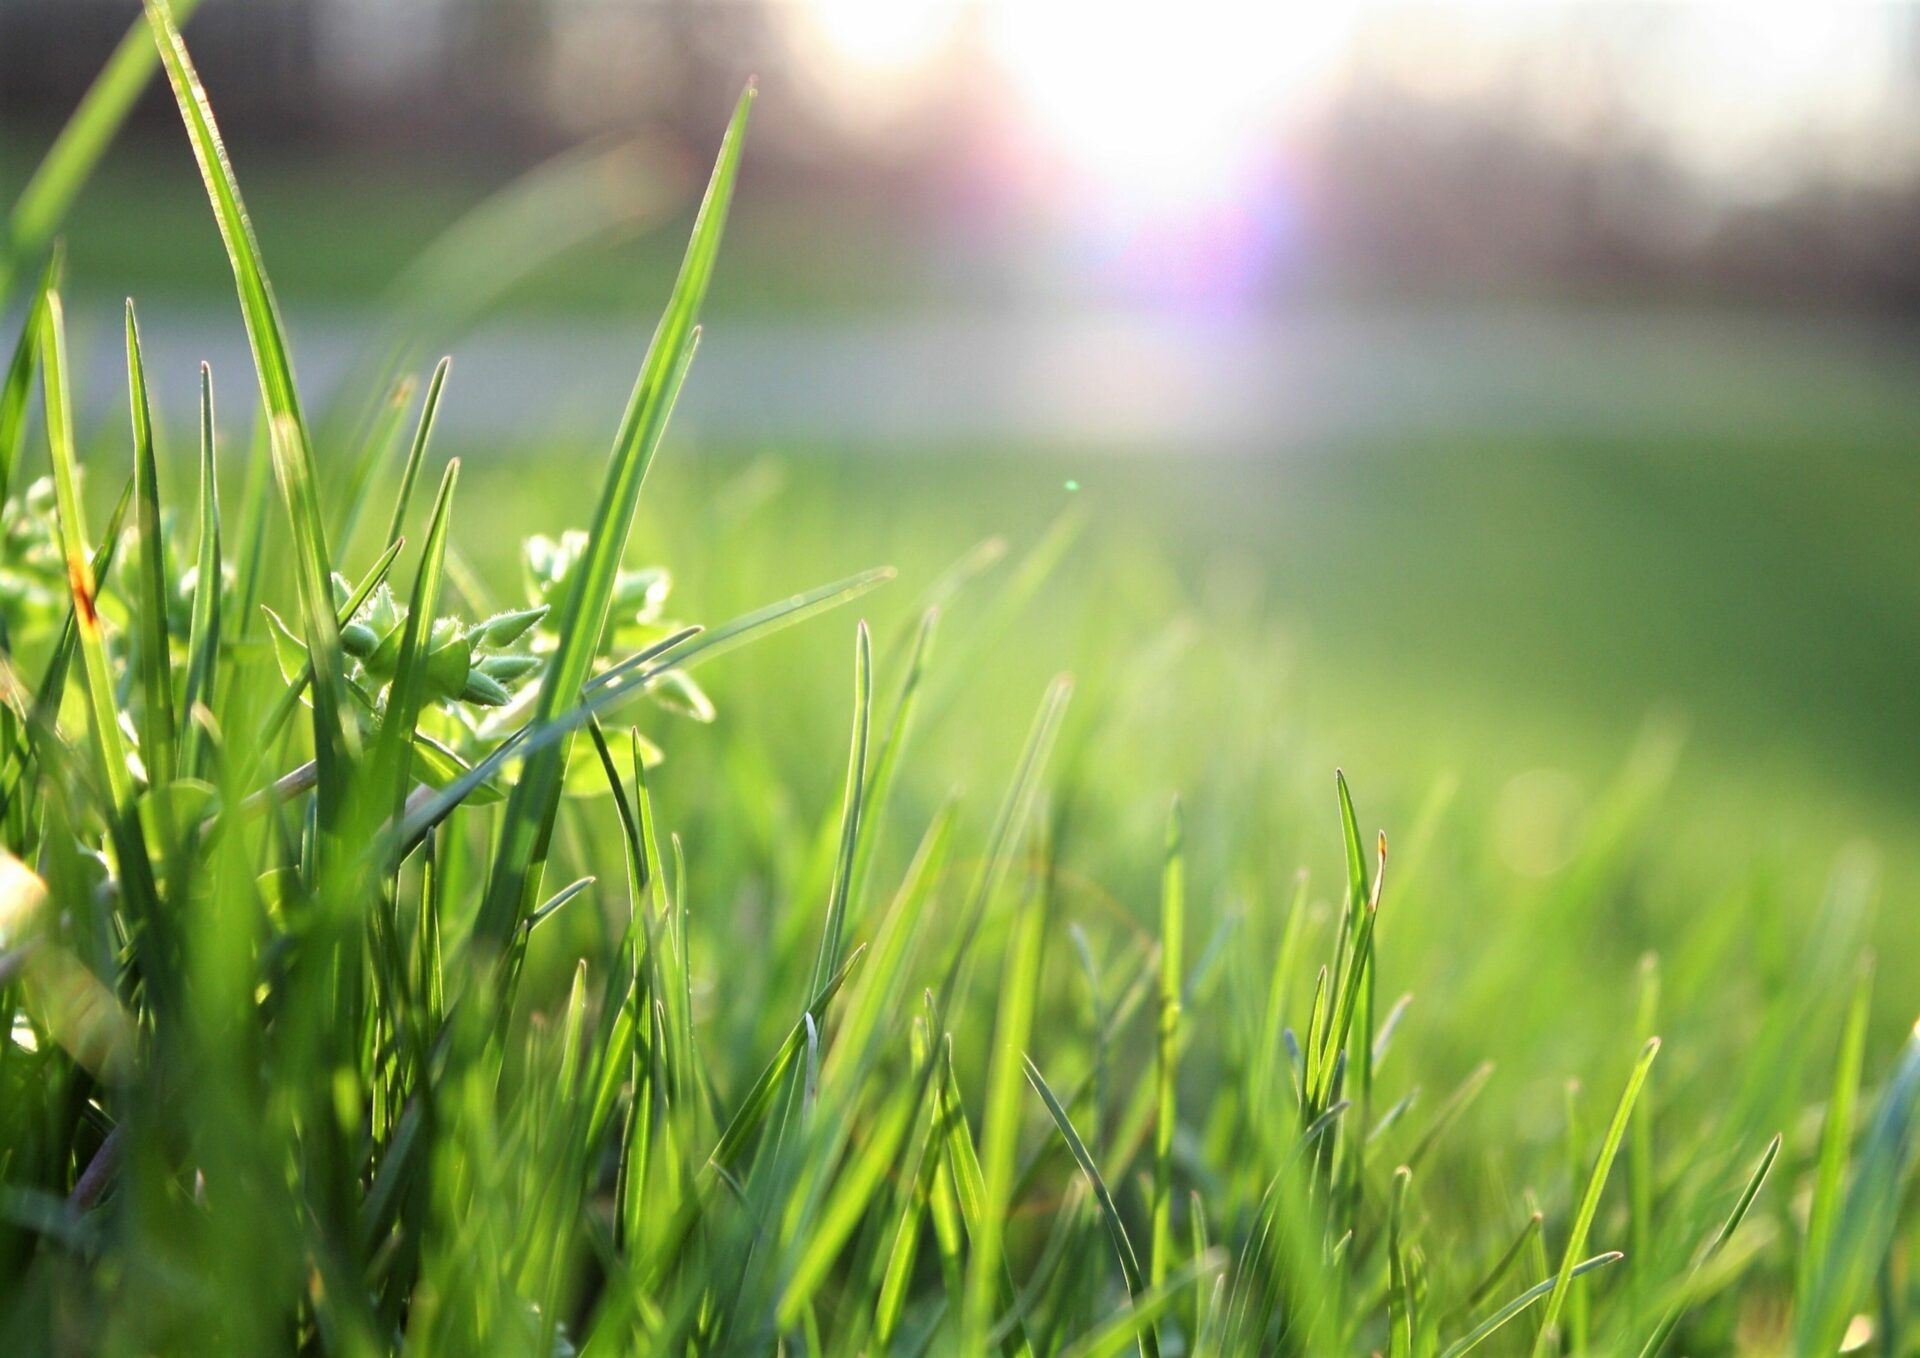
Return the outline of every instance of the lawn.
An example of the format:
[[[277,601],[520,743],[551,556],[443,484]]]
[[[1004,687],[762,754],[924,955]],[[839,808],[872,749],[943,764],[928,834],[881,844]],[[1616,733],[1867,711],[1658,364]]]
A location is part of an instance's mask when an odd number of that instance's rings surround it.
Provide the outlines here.
[[[611,448],[466,446],[431,436],[437,380],[367,420],[304,406],[254,235],[165,0],[147,18],[198,155],[258,371],[214,374],[205,427],[75,437],[59,278],[21,263],[22,343],[0,400],[6,682],[0,760],[0,1348],[9,1353],[1354,1354],[1911,1352],[1909,1173],[1920,1070],[1907,983],[1920,942],[1900,905],[1920,881],[1916,592],[1895,495],[1913,454],[1896,415],[1768,444],[1415,440],[1258,461],[972,449],[737,451],[666,432],[723,230],[751,100],[743,97],[627,412],[606,411]],[[129,313],[131,408],[149,382]]]

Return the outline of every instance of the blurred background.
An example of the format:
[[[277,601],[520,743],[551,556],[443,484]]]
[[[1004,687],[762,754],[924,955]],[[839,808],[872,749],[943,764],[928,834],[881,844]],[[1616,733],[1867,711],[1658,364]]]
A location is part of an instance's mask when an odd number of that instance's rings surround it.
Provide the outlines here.
[[[1074,550],[994,664],[997,702],[1059,668],[1113,672],[1181,627],[1209,671],[1168,683],[1207,723],[1131,779],[1154,806],[1218,745],[1308,731],[1274,757],[1319,775],[1338,758],[1411,808],[1435,776],[1455,777],[1491,808],[1496,850],[1516,872],[1553,871],[1622,769],[1681,730],[1687,831],[1769,861],[1818,862],[1859,832],[1911,867],[1920,782],[1920,8],[1896,4],[1278,3],[1273,0],[207,0],[187,27],[287,313],[303,383],[353,405],[373,348],[456,357],[435,452],[468,454],[484,487],[466,550],[507,570],[535,486],[551,531],[585,521],[593,473],[668,287],[705,170],[742,82],[761,88],[741,189],[648,530],[694,617],[887,559],[916,591],[980,536],[1006,534],[1016,559],[1066,513]],[[163,402],[184,423],[202,356],[223,376],[234,443],[246,441],[246,358],[225,263],[172,105],[152,89],[80,202],[67,234],[86,417],[109,438],[125,427],[117,303],[136,295]],[[9,201],[138,9],[130,0],[0,0],[0,197]],[[801,739],[780,705],[752,708],[753,676],[809,676],[788,706],[844,692],[844,638],[833,630],[714,678],[724,717],[776,745]],[[720,552],[730,525],[752,510],[758,552]],[[823,796],[839,756],[816,748]]]

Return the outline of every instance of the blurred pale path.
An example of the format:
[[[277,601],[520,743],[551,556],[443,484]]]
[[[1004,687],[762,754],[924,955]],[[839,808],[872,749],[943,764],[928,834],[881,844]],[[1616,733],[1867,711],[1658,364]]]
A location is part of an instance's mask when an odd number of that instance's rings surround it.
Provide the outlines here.
[[[1326,306],[1255,320],[1174,318],[1150,313],[1044,313],[784,322],[728,317],[709,329],[675,420],[679,429],[716,442],[957,448],[980,443],[1183,453],[1285,451],[1366,439],[1469,433],[1756,439],[1818,434],[1833,440],[1868,421],[1882,434],[1920,428],[1920,329],[1900,324],[1755,312],[1518,307],[1361,309]],[[585,318],[499,322],[448,345],[456,362],[439,420],[446,434],[492,446],[605,436],[613,426],[648,336],[645,326]],[[141,311],[156,399],[178,421],[192,417],[197,362],[211,360],[237,423],[249,370],[239,321],[223,309],[161,306]],[[293,308],[289,317],[299,377],[318,396],[336,388],[371,328],[360,315]],[[73,319],[83,414],[98,422],[126,408],[118,310],[92,306]]]

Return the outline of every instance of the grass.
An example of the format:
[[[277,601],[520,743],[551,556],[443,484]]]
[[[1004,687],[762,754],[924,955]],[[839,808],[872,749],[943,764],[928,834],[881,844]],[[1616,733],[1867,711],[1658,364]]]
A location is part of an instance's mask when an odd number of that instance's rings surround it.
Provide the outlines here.
[[[545,492],[523,466],[446,463],[424,505],[434,411],[459,397],[457,369],[394,401],[308,421],[258,238],[171,10],[149,0],[145,20],[192,142],[254,346],[258,435],[235,448],[205,373],[194,492],[157,452],[133,311],[127,322],[131,441],[75,433],[59,258],[8,256],[11,277],[38,280],[0,405],[6,511],[0,837],[0,1327],[10,1352],[1359,1354],[1911,1352],[1910,1185],[1920,1060],[1897,977],[1918,943],[1896,917],[1877,924],[1861,855],[1767,850],[1745,811],[1801,824],[1826,788],[1703,812],[1656,727],[1578,814],[1550,826],[1525,814],[1548,794],[1445,781],[1423,751],[1397,776],[1337,778],[1301,720],[1376,726],[1375,743],[1450,714],[1444,681],[1408,716],[1363,638],[1419,609],[1334,619],[1317,676],[1289,690],[1271,627],[1135,535],[1033,506],[1011,545],[958,540],[981,465],[890,509],[879,493],[767,499],[764,468],[712,468],[650,485],[734,191],[751,97],[742,98],[600,482],[556,460]],[[1328,570],[1361,592],[1395,568],[1365,534],[1337,532]],[[635,540],[670,548],[681,578],[627,565]],[[1455,735],[1476,741],[1500,720],[1462,700]],[[1183,512],[1148,486],[1148,521]]]

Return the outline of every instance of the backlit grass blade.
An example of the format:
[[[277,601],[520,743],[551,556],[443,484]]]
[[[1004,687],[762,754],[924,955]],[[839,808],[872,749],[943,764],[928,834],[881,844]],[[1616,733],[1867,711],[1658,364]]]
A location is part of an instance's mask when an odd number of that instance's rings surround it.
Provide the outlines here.
[[[255,236],[212,111],[167,0],[144,0],[147,15],[208,194],[235,280],[261,392],[276,475],[291,524],[296,573],[314,678],[314,739],[323,822],[330,823],[338,810],[352,730],[345,712],[344,660],[330,594],[331,562],[319,506],[313,455],[278,309]]]
[[[1836,1352],[1851,1318],[1865,1303],[1877,1269],[1895,1237],[1906,1181],[1912,1166],[1917,1131],[1920,1127],[1920,1025],[1915,1026],[1904,1046],[1898,1063],[1882,1094],[1856,1154],[1853,1175],[1825,1256],[1814,1263],[1814,1284],[1796,1316],[1794,1354],[1804,1358]]]
[[[826,1009],[864,953],[865,944],[855,949],[808,1006],[740,1103],[739,1107],[709,1156],[703,1174],[726,1170],[734,1164],[767,1115],[782,1078],[805,1048],[809,1019],[818,1024]]]
[[[1000,975],[980,1141],[982,1199],[968,1263],[966,1309],[963,1319],[963,1342],[973,1351],[984,1349],[1004,1265],[1004,1227],[1012,1202],[1022,1098],[1019,1089],[1022,1055],[1028,1045],[1037,1004],[1048,904],[1044,873],[1038,875],[1018,894]]]
[[[1148,1280],[1156,1286],[1169,1275],[1172,1252],[1171,1210],[1173,1145],[1177,1116],[1177,1096],[1185,915],[1185,834],[1181,803],[1176,797],[1169,813],[1163,868],[1161,900],[1161,953],[1156,1055],[1157,1106],[1154,1139],[1154,1175],[1151,1208],[1151,1251]]]
[[[1697,1258],[1689,1277],[1697,1276],[1725,1247],[1746,1217],[1765,1182],[1782,1145],[1782,1136],[1776,1133],[1770,1142],[1725,1221]],[[1640,1358],[1655,1358],[1687,1312],[1687,1303],[1684,1298],[1668,1311],[1640,1351]]]
[[[741,97],[727,132],[666,311],[657,328],[619,430],[585,551],[572,570],[564,602],[554,623],[560,642],[543,674],[534,721],[549,724],[576,704],[598,654],[618,569],[627,544],[645,475],[665,428],[697,340],[697,316],[709,282],[734,187],[754,92],[751,84]],[[558,798],[566,751],[562,743],[530,752],[506,806],[492,874],[473,930],[482,944],[503,945],[523,907],[541,824]]]
[[[816,991],[837,966],[852,880],[855,851],[860,837],[862,808],[866,782],[872,689],[872,657],[870,636],[864,620],[856,626],[854,714],[850,753],[845,780],[839,848],[821,941],[808,991]]]
[[[1570,1283],[1577,1275],[1576,1259],[1583,1250],[1607,1180],[1636,1101],[1661,1046],[1658,1037],[1648,1039],[1634,1065],[1571,1224],[1559,1271],[1549,1294],[1534,1348],[1535,1358],[1542,1358],[1550,1349]]]
[[[1849,1145],[1853,1138],[1855,1111],[1862,1069],[1873,982],[1872,961],[1863,959],[1847,1008],[1823,1124],[1803,1248],[1798,1294],[1803,1305],[1810,1299],[1814,1268],[1831,1251],[1833,1230],[1841,1206]]]
[[[1578,1278],[1622,1259],[1624,1255],[1616,1251],[1595,1256],[1563,1270],[1563,1274],[1540,1282],[1507,1303],[1463,1338],[1442,1351],[1441,1358],[1462,1358],[1542,1298],[1562,1288],[1562,1278]]]
[[[151,76],[155,65],[155,51],[147,27],[136,19],[61,130],[12,207],[0,245],[0,308],[6,303],[14,270],[46,249],[84,185]],[[174,13],[182,23],[199,4],[199,0],[175,0]]]
[[[53,469],[60,540],[72,600],[98,770],[116,816],[131,815],[134,787],[118,722],[113,679],[97,608],[97,583],[84,537],[77,461],[74,445],[63,306],[58,292],[47,293],[40,348],[48,439]]]
[[[1027,1077],[1042,1099],[1074,1158],[1091,1186],[1118,1258],[1129,1294],[1138,1306],[1148,1290],[1138,1259],[1117,1206],[1087,1147],[1030,1056],[1024,1061]],[[1138,1338],[1141,1351],[1145,1358],[1157,1358],[1159,1351],[1157,1335],[1150,1324],[1139,1332]]]
[[[199,534],[188,647],[188,661],[181,718],[183,731],[181,771],[190,778],[198,775],[200,749],[205,736],[194,714],[196,706],[212,707],[220,650],[221,601],[224,590],[213,393],[210,366],[200,364],[200,435]]]
[[[888,726],[879,746],[868,783],[866,820],[870,828],[860,836],[852,878],[854,899],[857,905],[862,898],[879,835],[871,827],[884,825],[896,768],[910,736],[924,673],[930,660],[933,637],[939,617],[938,609],[929,608],[922,616]]]
[[[450,368],[451,358],[443,357],[436,366],[428,387],[414,437],[410,445],[384,541],[389,545],[398,540],[401,535],[416,479],[426,451],[443,390]]]
[[[168,618],[168,586],[150,402],[135,311],[130,299],[125,308],[125,340],[134,451],[136,524],[138,537],[136,629],[142,697],[140,732],[142,757],[152,785],[160,788],[172,782],[177,765]]]

